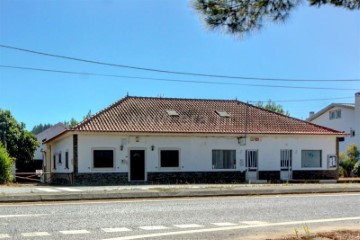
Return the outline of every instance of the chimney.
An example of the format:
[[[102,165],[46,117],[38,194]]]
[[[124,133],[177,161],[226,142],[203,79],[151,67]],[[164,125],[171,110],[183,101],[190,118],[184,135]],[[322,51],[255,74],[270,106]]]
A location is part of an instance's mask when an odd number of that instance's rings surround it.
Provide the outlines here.
[[[314,111],[310,111],[309,114],[309,118],[310,118],[316,113]]]
[[[354,122],[355,124],[354,129],[356,134],[360,134],[360,92],[356,92],[358,93],[355,93],[355,117]]]

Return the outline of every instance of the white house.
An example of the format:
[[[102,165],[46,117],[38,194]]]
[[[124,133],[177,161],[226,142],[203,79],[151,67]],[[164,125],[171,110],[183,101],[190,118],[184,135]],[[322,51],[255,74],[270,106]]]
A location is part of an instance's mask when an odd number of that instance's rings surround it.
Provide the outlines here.
[[[343,131],[348,134],[344,137],[344,141],[340,142],[339,147],[340,152],[344,151],[349,144],[355,143],[360,149],[360,92],[355,94],[355,104],[351,103],[333,103],[327,106],[319,111],[315,113],[311,112],[309,117],[307,120],[313,123],[335,129],[339,131]]]
[[[131,182],[144,181],[150,183],[194,183],[241,182],[254,179],[274,180],[299,179],[334,179],[338,177],[336,160],[338,139],[343,133],[304,121],[272,112],[235,100],[216,100],[134,97],[127,96],[74,127],[46,141],[46,171],[51,173],[51,181],[59,183],[69,181],[76,184],[125,184]]]
[[[43,149],[44,147],[42,142],[54,137],[67,129],[65,125],[63,123],[60,123],[48,128],[41,132],[36,135],[37,140],[39,144],[39,146],[36,150],[34,154],[34,160],[42,161],[44,157],[43,156]]]

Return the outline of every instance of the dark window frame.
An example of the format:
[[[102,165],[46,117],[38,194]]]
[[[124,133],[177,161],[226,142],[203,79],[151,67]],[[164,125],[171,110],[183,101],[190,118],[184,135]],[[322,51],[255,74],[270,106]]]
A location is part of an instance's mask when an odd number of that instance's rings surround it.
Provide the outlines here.
[[[67,150],[65,153],[65,169],[69,169],[69,154]]]
[[[56,154],[53,154],[53,169],[56,169]]]
[[[95,170],[111,170],[115,169],[115,149],[113,148],[93,148],[92,151],[92,168]],[[107,154],[109,154],[107,156],[103,156],[101,157],[109,158],[111,157],[111,159],[101,160],[96,158],[101,156],[101,153],[99,152],[103,152],[102,155]],[[111,161],[111,165],[109,164]],[[99,161],[101,162],[96,162]]]
[[[164,149],[159,149],[159,163],[160,169],[179,169],[180,167],[180,149],[172,148],[162,148]],[[176,156],[175,162],[177,162],[177,164],[174,164],[170,162],[170,164],[163,164],[163,161],[166,161],[166,159],[163,159],[163,158],[165,154],[165,152],[170,152],[174,153],[177,152],[177,158]],[[174,161],[174,160],[170,160],[170,161]],[[163,154],[164,152],[164,155]]]
[[[62,164],[62,155],[60,151],[58,154],[58,163],[61,164]]]

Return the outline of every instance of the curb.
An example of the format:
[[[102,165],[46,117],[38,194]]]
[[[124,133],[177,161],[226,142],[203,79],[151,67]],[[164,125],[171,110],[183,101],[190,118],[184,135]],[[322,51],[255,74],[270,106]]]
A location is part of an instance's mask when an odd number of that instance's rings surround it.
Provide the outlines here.
[[[328,193],[349,193],[360,192],[360,188],[337,188],[323,189],[315,188],[313,189],[261,189],[253,190],[249,189],[235,190],[189,190],[175,191],[161,192],[157,191],[135,192],[89,192],[79,193],[43,194],[8,195],[0,196],[0,203],[30,202],[62,201],[98,200],[113,199],[139,199],[174,198],[197,197],[209,197],[232,196],[246,196],[275,195],[286,194],[284,195],[293,194],[305,194]]]

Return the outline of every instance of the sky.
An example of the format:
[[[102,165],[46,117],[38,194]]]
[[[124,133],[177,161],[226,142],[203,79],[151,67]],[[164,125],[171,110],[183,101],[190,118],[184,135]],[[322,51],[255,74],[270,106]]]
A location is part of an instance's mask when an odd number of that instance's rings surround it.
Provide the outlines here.
[[[0,67],[0,109],[9,109],[17,120],[25,123],[28,130],[41,123],[53,124],[73,118],[80,120],[90,111],[95,113],[126,96],[222,99],[237,99],[245,102],[273,100],[284,107],[295,118],[306,119],[310,111],[318,111],[332,102],[354,103],[354,93],[360,90],[360,12],[329,6],[311,7],[305,2],[294,10],[286,22],[277,24],[267,23],[260,31],[245,35],[241,38],[208,29],[192,6],[192,1],[180,0],[175,1],[165,0],[98,0],[80,1],[0,0],[0,44],[24,49],[108,63],[170,71],[236,76],[267,78],[340,80],[353,79],[359,81],[325,82],[288,82],[217,78],[172,74],[101,65],[50,57],[0,47],[0,65],[76,72],[80,74],[69,74],[24,70]],[[193,81],[220,82],[215,84],[137,79],[132,77]],[[94,76],[85,73],[115,75],[124,77]],[[262,85],[300,87],[300,88],[266,87]],[[318,90],[305,88],[333,88]],[[247,86],[251,84],[263,86]]]

